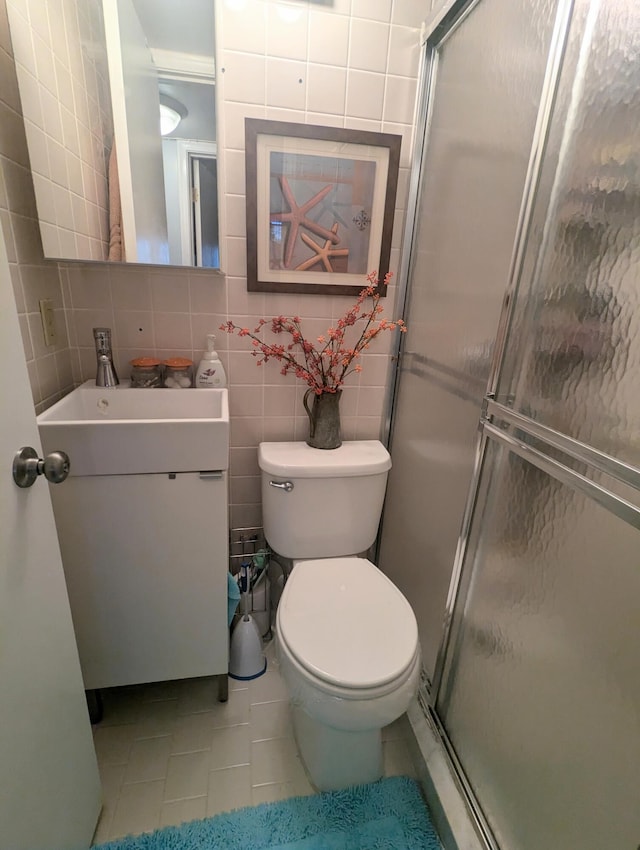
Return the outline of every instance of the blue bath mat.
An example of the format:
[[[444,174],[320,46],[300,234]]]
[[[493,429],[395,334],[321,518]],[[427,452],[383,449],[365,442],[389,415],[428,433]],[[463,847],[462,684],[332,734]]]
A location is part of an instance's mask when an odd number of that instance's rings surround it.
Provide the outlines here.
[[[383,850],[441,850],[441,846],[430,820],[416,782],[406,777],[392,777],[374,783],[340,791],[258,805],[142,835],[128,837],[100,845],[98,850]]]

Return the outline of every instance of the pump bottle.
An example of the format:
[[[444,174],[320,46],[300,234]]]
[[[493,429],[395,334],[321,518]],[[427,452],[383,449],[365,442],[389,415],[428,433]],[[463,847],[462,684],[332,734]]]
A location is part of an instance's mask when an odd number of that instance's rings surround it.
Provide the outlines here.
[[[197,369],[195,383],[196,388],[221,388],[226,387],[227,383],[225,371],[223,366],[215,349],[215,334],[207,334],[207,345],[208,349],[203,355]]]

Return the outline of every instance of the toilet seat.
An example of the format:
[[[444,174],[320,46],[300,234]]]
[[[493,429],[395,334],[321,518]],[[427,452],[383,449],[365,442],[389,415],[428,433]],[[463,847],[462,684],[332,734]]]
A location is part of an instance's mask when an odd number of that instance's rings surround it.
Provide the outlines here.
[[[298,562],[285,586],[278,608],[278,635],[296,667],[312,679],[319,690],[343,699],[372,699],[394,690],[413,674],[419,652],[417,622],[408,601],[389,579],[371,562],[363,558],[346,557],[303,561]]]
[[[348,685],[335,685],[314,675],[307,667],[300,663],[282,637],[278,624],[277,632],[279,645],[278,650],[281,661],[284,655],[292,670],[305,680],[307,686],[324,695],[329,696],[332,700],[349,701],[373,701],[377,700],[402,689],[404,685],[414,679],[421,664],[421,657],[419,647],[417,647],[406,669],[398,678],[377,687],[361,688],[355,688]]]

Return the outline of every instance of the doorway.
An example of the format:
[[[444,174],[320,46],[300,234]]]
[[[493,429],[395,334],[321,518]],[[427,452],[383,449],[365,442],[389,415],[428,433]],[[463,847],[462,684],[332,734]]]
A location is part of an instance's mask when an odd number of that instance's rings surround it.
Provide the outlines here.
[[[174,264],[213,268],[219,268],[220,247],[219,239],[217,143],[168,137],[162,140],[169,246],[170,255]]]

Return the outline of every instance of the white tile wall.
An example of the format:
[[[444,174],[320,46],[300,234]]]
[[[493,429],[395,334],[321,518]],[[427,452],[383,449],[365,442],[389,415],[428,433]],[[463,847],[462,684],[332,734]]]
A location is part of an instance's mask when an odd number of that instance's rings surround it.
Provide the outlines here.
[[[359,18],[352,18],[350,29],[349,66],[355,69],[383,73],[387,70],[388,62],[388,49],[390,33],[388,24],[376,21]]]
[[[243,213],[244,143],[243,120],[245,116],[362,128],[403,135],[402,165],[409,166],[419,53],[419,27],[429,10],[430,2],[395,3],[385,0],[364,3],[359,0],[339,0],[331,8],[252,1],[251,14],[261,27],[266,20],[264,41],[248,21],[251,32],[242,38],[243,26],[237,4],[220,3],[217,7],[218,38],[224,49],[224,72],[219,85],[219,143],[224,150],[227,191],[234,190],[227,225],[227,251],[233,255]],[[232,480],[232,523],[260,521],[259,491],[255,471],[255,444],[262,439],[305,439],[309,425],[301,401],[305,387],[278,375],[277,367],[268,365],[259,371],[241,340],[230,338],[226,354],[233,396],[237,387],[232,428]],[[241,324],[255,324],[254,316],[299,313],[307,330],[312,322],[320,333],[350,305],[351,299],[246,293],[245,270],[229,256],[234,275],[227,280],[227,308],[233,320]],[[346,387],[341,405],[344,438],[349,439],[379,437],[391,341],[389,337],[363,358],[363,373]],[[399,223],[404,219],[407,180],[403,180],[397,203]],[[400,250],[393,250],[392,267],[396,272]],[[389,317],[393,312],[393,287],[387,302]],[[394,241],[399,249],[400,224]],[[254,474],[246,477],[247,463]]]
[[[348,63],[349,33],[349,18],[345,16],[337,16],[332,12],[311,11],[309,16],[308,61],[312,63],[334,65],[341,67],[347,67]],[[281,26],[286,27],[285,22]]]
[[[310,112],[324,113],[337,116],[340,120],[336,122],[332,122],[330,126],[343,126],[343,118],[345,110],[346,98],[347,72],[345,68],[335,67],[319,64],[309,66],[307,74],[307,104]],[[320,123],[315,119],[316,123]]]
[[[218,45],[218,116],[221,180],[227,196],[222,212],[226,278],[211,272],[168,268],[65,264],[42,266],[47,288],[64,299],[62,343],[51,351],[43,349],[36,315],[22,304],[25,351],[35,356],[28,364],[36,402],[41,410],[67,389],[70,369],[76,383],[94,376],[93,325],[112,326],[117,368],[126,377],[129,359],[143,354],[200,356],[207,335],[229,317],[241,325],[254,325],[258,316],[294,314],[324,330],[347,309],[351,298],[247,293],[244,217],[244,116],[324,124],[402,134],[401,166],[409,168],[419,48],[419,25],[429,11],[430,0],[335,0],[332,7],[315,7],[300,3],[248,0],[242,3],[216,3]],[[257,525],[261,522],[255,448],[260,440],[305,439],[309,424],[301,402],[305,387],[291,378],[283,379],[273,363],[258,369],[242,340],[219,333],[219,351],[228,370],[234,415],[231,434],[232,526]],[[79,130],[89,124],[95,100],[80,83],[89,75],[81,52],[68,43],[68,63],[54,58],[57,106],[53,108],[51,92],[30,87],[34,118],[26,124],[42,155],[54,162],[60,182],[81,179],[90,186],[95,207],[106,207],[106,182],[91,163],[96,141]],[[353,376],[343,395],[343,432],[346,439],[378,437],[392,340],[390,335],[364,356],[362,376]],[[0,180],[0,219],[6,234],[19,307],[24,300],[23,264],[43,264],[40,236],[34,219],[17,213],[22,201],[13,187],[8,199],[6,183],[16,179],[15,172]],[[18,104],[1,105],[0,150],[4,174],[7,160],[28,167],[24,129]],[[57,185],[46,196],[45,205],[56,214],[47,237],[59,240],[61,251],[73,238],[72,232],[56,226],[75,211]],[[47,26],[38,20],[38,39],[49,33],[56,44],[63,43],[60,26],[68,4],[50,0]],[[16,101],[15,71],[9,48],[0,52],[3,99]],[[401,179],[391,268],[398,270],[401,227],[406,202],[406,179]],[[21,74],[33,74],[36,58],[26,50]],[[25,17],[17,32],[27,45],[34,39]],[[81,170],[56,139],[59,134],[80,161]],[[393,317],[394,286],[385,304],[387,316]],[[90,256],[95,256],[95,244],[87,234],[83,242]],[[16,4],[42,6],[35,0],[5,0]],[[72,122],[71,99],[80,122]],[[90,26],[87,16],[81,16],[79,26]],[[44,130],[46,104],[49,133]],[[0,14],[4,17],[4,0],[0,0]]]
[[[383,112],[384,102],[385,75],[381,74],[365,72],[354,69],[350,69],[348,73],[347,86],[346,112],[350,116],[367,119],[373,121],[381,121]]]
[[[307,9],[298,4],[292,4],[276,3],[267,5],[267,37],[266,50],[268,56],[305,60],[307,53],[307,45],[309,13]]]
[[[56,264],[44,262],[37,219],[33,183],[28,175],[29,164],[24,123],[21,115],[16,76],[5,5],[0,2],[0,224],[7,249],[10,271],[19,318],[34,403],[37,412],[50,405],[73,387],[70,351],[58,269]],[[39,308],[39,299],[50,299],[54,308],[58,339],[53,346],[45,346]],[[32,38],[26,26],[18,32],[18,37]],[[48,195],[49,210],[54,211],[54,198]]]
[[[105,101],[106,55],[97,49],[102,42],[99,33],[102,26],[98,0],[70,0],[64,4],[59,0],[46,4],[38,0],[7,0],[16,68],[19,76],[23,111],[30,147],[31,170],[40,177],[35,184],[39,215],[46,226],[41,231],[46,256],[74,256],[80,259],[106,259],[108,248],[107,212],[106,203],[107,163],[105,152],[110,146],[112,137],[110,104]]]

